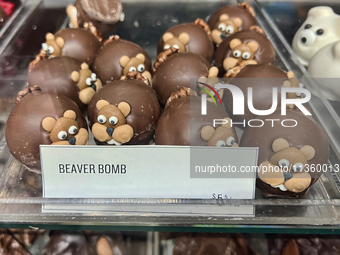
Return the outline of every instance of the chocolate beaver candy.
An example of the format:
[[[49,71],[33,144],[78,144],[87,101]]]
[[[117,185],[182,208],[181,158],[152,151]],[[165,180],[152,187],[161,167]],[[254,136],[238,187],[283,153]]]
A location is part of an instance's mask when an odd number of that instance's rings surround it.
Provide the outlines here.
[[[151,70],[151,62],[149,57],[145,51],[141,47],[134,43],[125,40],[119,39],[118,35],[110,38],[100,49],[96,58],[93,64],[93,68],[95,72],[103,83],[104,84],[108,83],[115,80],[119,80],[122,76],[132,71],[137,71],[141,73],[145,76],[150,80],[151,76],[150,74]]]
[[[123,8],[121,2],[118,0],[76,0],[75,6],[69,5],[66,10],[67,13],[70,18],[70,22],[73,28],[83,27],[85,22],[90,22],[98,29],[100,33],[107,37],[113,33],[119,23],[124,20],[125,16],[123,12],[122,13]]]
[[[314,170],[327,167],[329,155],[329,143],[327,135],[323,129],[311,116],[307,116],[303,113],[294,109],[286,109],[286,115],[281,115],[281,109],[277,109],[272,115],[258,117],[257,127],[247,127],[244,132],[240,144],[241,147],[259,147],[259,153],[258,164],[260,167],[256,184],[266,197],[274,197],[291,198],[304,197],[308,191],[309,187],[317,181],[323,172]],[[262,127],[260,123],[264,123]]]
[[[261,33],[254,30],[249,30],[245,31],[241,31],[234,34],[225,39],[216,50],[214,60],[215,58],[215,63],[219,70],[219,75],[221,76],[227,71],[235,65],[240,60],[248,62],[250,64],[273,64],[275,60],[276,54],[275,50],[271,43],[265,35]]]
[[[221,108],[215,105],[211,102],[207,101],[207,115],[201,115],[201,98],[197,96],[190,96],[188,92],[183,98],[182,96],[188,88],[182,88],[179,92],[179,98],[177,98],[177,93],[174,93],[175,97],[167,104],[158,122],[155,134],[155,143],[158,145],[184,145],[199,146],[236,147],[238,140],[235,130],[230,125],[230,120],[226,112]],[[216,129],[213,127],[214,119],[226,119],[226,124],[221,126],[220,124]]]
[[[111,145],[132,144],[148,144],[152,140],[158,119],[160,115],[160,107],[155,93],[151,87],[147,85],[142,81],[138,80],[119,80],[111,83],[107,84],[94,95],[88,106],[88,112],[89,124],[97,144],[103,145],[107,144]]]
[[[242,235],[238,234],[205,234],[199,233],[197,234],[188,234],[181,237],[177,238],[173,251],[173,255],[188,255],[186,254],[195,255],[208,255],[227,254],[250,255],[255,255],[255,254],[248,245],[246,241]]]
[[[57,32],[55,35],[55,40],[58,40],[58,38],[62,38],[64,42],[62,48],[57,50],[64,56],[68,56],[74,58],[78,60],[82,63],[84,62],[91,66],[96,56],[98,51],[102,45],[102,44],[96,36],[92,34],[89,30],[81,28],[67,28]],[[47,41],[46,44],[49,45],[49,41],[46,37]],[[52,34],[47,34],[51,37]],[[56,51],[56,49],[53,50]]]
[[[78,107],[72,100],[62,95],[50,93],[42,93],[38,87],[28,88],[19,93],[17,99],[17,104],[12,110],[8,118],[6,125],[6,139],[8,147],[12,155],[29,169],[33,170],[40,171],[40,156],[39,145],[47,145],[52,144],[69,145],[73,144],[78,145],[83,145],[87,144],[88,140],[87,124]]]
[[[220,44],[224,39],[233,34],[239,31],[248,30],[252,26],[256,25],[255,13],[253,9],[248,4],[244,3],[240,3],[238,6],[234,6],[230,5],[222,7],[212,14],[207,22],[212,32],[212,39],[215,44]]]
[[[252,88],[253,95],[252,96],[253,107],[258,110],[267,110],[271,108],[273,100],[273,88],[277,88],[278,92],[276,97],[278,100],[277,104],[281,106],[281,88],[283,84],[289,77],[292,73],[291,72],[287,73],[280,69],[271,65],[262,64],[260,65],[246,65],[229,83],[238,87],[242,92],[244,96],[244,115],[233,115],[233,95],[229,89],[225,89],[222,101],[224,103],[226,110],[233,120],[235,122],[241,122],[245,120],[246,122],[257,117],[257,115],[251,112],[248,107],[248,87]],[[299,82],[296,79],[297,87]]]
[[[210,63],[202,57],[196,54],[188,52],[183,53],[176,53],[171,55],[162,63],[158,66],[154,74],[153,79],[153,88],[157,94],[161,104],[164,105],[167,99],[170,97],[171,93],[178,91],[181,87],[190,87],[190,79],[193,78],[207,77],[209,73],[209,70],[211,67]]]
[[[213,59],[214,48],[212,42],[210,38],[210,30],[203,20],[197,19],[194,23],[190,23],[180,24],[173,27],[169,29],[164,33],[159,41],[157,49],[158,54],[167,49],[173,47],[179,50],[179,52],[188,52],[195,53],[203,57],[209,62]]]

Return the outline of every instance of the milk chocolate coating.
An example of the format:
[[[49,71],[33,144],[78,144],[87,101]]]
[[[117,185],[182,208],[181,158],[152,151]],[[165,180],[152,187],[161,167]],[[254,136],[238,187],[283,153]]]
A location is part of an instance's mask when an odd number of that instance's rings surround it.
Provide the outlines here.
[[[0,7],[0,29],[4,26],[8,19],[8,17],[6,13],[2,7]]]
[[[55,38],[61,37],[64,39],[65,43],[62,49],[62,55],[71,57],[76,59],[80,61],[81,63],[86,62],[90,66],[91,66],[96,56],[99,49],[102,45],[100,41],[88,30],[80,28],[68,28],[61,30],[55,34]]]
[[[92,125],[97,122],[97,117],[98,111],[95,104],[100,100],[103,99],[116,106],[121,102],[127,102],[131,108],[131,112],[126,118],[127,124],[131,125],[135,134],[127,144],[135,145],[138,144],[148,144],[152,140],[158,119],[160,115],[160,107],[155,93],[152,88],[141,81],[137,80],[120,80],[107,84],[101,88],[93,97],[88,106],[88,114],[90,129]],[[98,144],[104,144],[97,141],[95,142]]]
[[[137,54],[142,53],[145,57],[145,69],[151,73],[151,62],[149,57],[145,51],[141,47],[136,44],[122,39],[118,39],[108,43],[101,47],[95,60],[93,66],[94,71],[98,76],[104,85],[105,84],[115,80],[119,80],[123,74],[123,68],[120,64],[120,58],[125,55],[131,58],[136,56]]]
[[[242,25],[238,28],[238,31],[248,30],[251,26],[256,25],[256,19],[250,13],[250,12],[243,8],[239,6],[234,6],[228,5],[230,6],[225,6],[219,9],[211,15],[207,23],[212,31],[214,29],[216,28],[218,23],[219,23],[219,18],[222,14],[226,14],[230,17],[228,18],[232,20],[235,18],[241,18],[243,22],[242,21]]]
[[[43,255],[77,255],[81,254],[84,255],[95,254],[90,251],[85,237],[82,233],[74,232],[69,232],[53,231],[50,236],[50,240],[47,244],[42,252]]]
[[[179,24],[169,29],[164,33],[170,32],[175,36],[173,37],[177,37],[184,32],[188,34],[190,38],[189,43],[185,47],[187,52],[195,53],[205,58],[209,62],[212,60],[214,51],[213,43],[204,29],[198,25],[191,23],[187,23],[183,24]],[[160,38],[157,49],[158,54],[164,50],[164,42],[162,38]]]
[[[215,104],[207,100],[207,115],[201,115],[201,98],[196,96],[189,96],[176,99],[170,102],[165,108],[158,122],[155,134],[155,143],[158,145],[162,145],[207,146],[207,142],[201,138],[201,129],[206,125],[213,126],[213,119],[223,119],[228,117],[228,115],[224,110],[219,107],[214,105]],[[235,141],[237,144],[238,139],[234,128],[231,128],[234,134]]]
[[[120,22],[121,13],[123,8],[121,2],[118,0],[76,0],[75,6],[77,10],[77,14],[78,24],[82,27],[85,22],[92,22],[93,24],[99,31],[103,36],[107,37],[113,33]]]
[[[219,46],[216,50],[214,57],[215,63],[219,70],[219,75],[222,76],[226,72],[223,67],[223,63],[224,59],[231,56],[232,51],[229,45],[231,41],[236,38],[241,40],[242,43],[245,44],[251,41],[256,41],[258,45],[258,49],[255,53],[254,60],[257,61],[257,64],[273,64],[276,57],[276,53],[274,48],[271,43],[266,36],[255,31],[251,30],[246,30],[248,31],[243,31],[237,32],[224,40]]]
[[[278,235],[274,236],[268,236],[268,243],[269,253],[272,255],[320,255],[340,255],[340,240],[337,236],[319,235],[300,236],[290,235]]]
[[[272,88],[278,88],[278,106],[282,105],[281,104],[281,88],[285,80],[288,80],[286,72],[276,67],[270,65],[264,64],[259,65],[248,65],[243,68],[229,83],[236,86],[242,90],[244,97],[244,105],[245,115],[233,115],[233,98],[232,94],[229,89],[225,89],[222,101],[224,104],[229,115],[232,116],[233,121],[241,122],[245,119],[247,123],[249,120],[258,117],[250,111],[248,107],[248,101],[247,90],[250,86],[253,90],[253,95],[252,100],[254,108],[258,110],[267,110],[271,108],[273,95]]]
[[[30,86],[39,86],[43,92],[48,93],[54,93],[68,97],[77,103],[77,104],[81,110],[85,110],[85,105],[80,101],[79,96],[80,91],[78,85],[71,79],[71,75],[73,71],[80,71],[81,67],[81,62],[73,58],[65,56],[59,56],[54,58],[46,59],[42,59],[32,70],[28,72],[28,76],[27,81]]]
[[[7,121],[6,128],[6,139],[8,147],[12,155],[29,169],[36,170],[40,170],[40,157],[39,144],[48,145],[52,143],[50,139],[50,134],[42,128],[42,120],[46,117],[52,117],[56,119],[61,118],[66,110],[73,110],[76,114],[77,118],[76,120],[80,128],[84,128],[87,129],[87,124],[78,107],[72,100],[62,95],[52,94],[53,93],[46,94],[38,91],[26,95],[12,110]]]
[[[181,237],[177,238],[173,251],[173,255],[218,255],[227,254],[248,255],[255,254],[250,248],[247,244],[245,240],[242,235],[238,234],[230,235],[232,234],[204,234],[199,233],[195,234],[184,235]]]
[[[157,69],[153,77],[153,89],[155,90],[162,105],[164,105],[167,99],[170,97],[171,93],[178,91],[181,87],[190,87],[190,79],[195,78],[197,79],[202,76],[206,77],[208,76],[208,72],[211,66],[207,60],[196,54],[187,52],[185,53],[177,53],[172,55],[163,62]]]
[[[0,233],[0,254],[7,255],[29,255],[30,253],[26,251],[20,243],[14,239],[8,230],[1,230]]]
[[[285,138],[289,143],[290,147],[295,147],[299,149],[306,145],[309,145],[313,147],[315,151],[315,156],[307,162],[308,165],[315,164],[323,165],[328,163],[329,155],[329,144],[327,134],[319,124],[311,117],[306,116],[301,111],[288,109],[285,116],[280,115],[282,110],[278,109],[272,115],[258,117],[258,119],[263,120],[265,124],[261,127],[247,127],[242,136],[240,143],[240,147],[259,147],[259,151],[258,166],[263,162],[268,161],[273,154],[272,145],[273,141],[278,138]],[[304,197],[308,190],[308,188],[302,192],[298,193],[287,191],[282,191],[278,188],[275,188],[263,182],[261,179],[257,178],[256,185],[266,197],[271,197],[294,198]],[[282,127],[281,122],[286,119],[292,119],[297,121],[297,126],[293,127]],[[313,172],[309,172],[312,178],[310,186],[314,184],[323,173]],[[279,121],[274,121],[274,127],[272,127],[272,121],[264,121],[267,119],[276,119]],[[293,121],[287,121],[284,125],[294,125]]]

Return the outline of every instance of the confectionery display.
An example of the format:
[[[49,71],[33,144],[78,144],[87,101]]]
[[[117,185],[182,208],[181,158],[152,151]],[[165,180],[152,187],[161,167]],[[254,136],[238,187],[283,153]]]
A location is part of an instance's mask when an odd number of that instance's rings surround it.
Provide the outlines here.
[[[215,63],[219,70],[219,75],[222,76],[239,61],[245,61],[249,64],[273,64],[275,60],[276,55],[275,50],[268,38],[259,30],[249,30],[245,31],[241,31],[234,34],[225,39],[215,51]]]
[[[74,28],[83,27],[85,23],[90,22],[106,37],[113,34],[117,26],[120,22],[124,21],[125,16],[123,12],[123,8],[122,3],[118,0],[77,0],[75,5],[69,5],[66,10],[68,15],[70,19],[70,26]]]
[[[259,147],[259,153],[258,164],[262,170],[259,170],[256,185],[266,197],[304,197],[308,191],[309,187],[315,183],[322,174],[320,171],[313,171],[312,166],[316,166],[327,167],[329,155],[329,144],[326,132],[323,129],[311,116],[307,116],[295,109],[286,109],[286,115],[281,115],[280,109],[267,116],[263,116],[256,118],[264,123],[261,127],[255,126],[248,126],[245,130],[241,138],[240,147]],[[266,119],[272,120],[274,121],[266,121]]]
[[[325,6],[320,6],[310,9],[308,12],[307,18],[296,33],[293,39],[292,47],[298,58],[303,65],[308,66],[309,62],[316,52],[318,52],[320,49],[329,44],[340,40],[340,33],[338,27],[340,20],[340,16],[333,11],[331,7]]]
[[[173,27],[167,30],[162,36],[158,43],[157,50],[158,54],[172,47],[176,48],[180,52],[189,52],[197,54],[203,57],[209,62],[213,59],[214,48],[211,39],[211,32],[209,26],[201,19],[196,19],[195,23],[190,23],[180,24]]]
[[[172,94],[158,122],[155,135],[155,141],[156,145],[178,145],[230,147],[237,147],[238,139],[234,128],[230,126],[230,119],[225,111],[211,102],[207,100],[207,115],[201,115],[201,98],[195,95],[197,94],[188,88],[182,88],[181,90]],[[216,129],[212,125],[214,119],[226,119],[226,123],[223,125],[218,125]]]
[[[43,93],[39,87],[28,87],[18,93],[17,104],[13,109],[7,121],[6,130],[6,139],[8,147],[13,156],[29,169],[40,171],[40,156],[39,145],[43,144],[47,145],[51,144],[60,145],[86,145],[88,141],[88,137],[87,124],[81,112],[76,104],[70,99],[61,95],[50,93]]]
[[[172,93],[178,90],[183,87],[190,87],[190,82],[191,78],[208,77],[211,66],[207,60],[200,56],[196,54],[188,52],[182,52],[176,53],[177,50],[171,47],[164,52],[160,54],[157,58],[154,69],[153,82],[152,81],[153,88],[156,92],[160,102],[163,106]]]
[[[251,6],[244,2],[236,6],[228,5],[221,8],[212,14],[209,19],[207,23],[212,31],[211,36],[214,43],[218,45],[225,39],[229,36],[239,31],[249,30],[251,26],[256,26],[255,12]]]
[[[136,79],[129,79],[116,81],[107,84],[94,95],[88,106],[88,115],[90,128],[97,144],[115,145],[128,144],[149,144],[153,137],[157,122],[160,115],[160,106],[157,99],[156,94],[153,89],[142,80]]]
[[[151,63],[150,59],[148,55],[141,47],[136,44],[119,38],[119,36],[113,36],[108,39],[100,49],[96,58],[93,64],[93,69],[103,83],[104,84],[108,83],[112,81],[118,80],[129,72],[137,71],[147,77],[148,79],[151,78]]]
[[[237,69],[238,72],[234,78],[230,80],[230,84],[237,86],[242,92],[244,96],[244,115],[233,115],[233,95],[229,89],[224,89],[224,95],[222,100],[228,113],[235,122],[241,122],[245,120],[246,122],[257,117],[254,113],[253,114],[247,106],[248,104],[248,88],[251,87],[253,92],[252,95],[252,103],[254,108],[258,110],[266,110],[271,109],[273,102],[273,97],[277,98],[277,105],[281,105],[281,87],[284,86],[299,87],[299,83],[298,80],[293,78],[292,72],[286,72],[274,66],[265,64],[261,64],[257,65],[245,65],[241,70]],[[277,95],[273,93],[273,88],[277,88]],[[290,84],[284,84],[285,81],[289,81]],[[234,74],[235,72],[229,72]],[[234,71],[234,69],[229,70]]]

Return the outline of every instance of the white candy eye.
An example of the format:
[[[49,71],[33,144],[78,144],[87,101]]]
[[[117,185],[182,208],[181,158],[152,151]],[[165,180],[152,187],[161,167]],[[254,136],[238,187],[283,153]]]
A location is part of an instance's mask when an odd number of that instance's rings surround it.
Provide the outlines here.
[[[302,172],[304,168],[304,164],[299,162],[297,164],[296,162],[293,166],[293,171],[296,172]]]
[[[139,66],[138,64],[137,70],[140,72],[144,72],[145,68],[144,64],[140,64]]]
[[[129,72],[133,72],[136,71],[136,67],[132,66],[129,68]]]
[[[233,56],[236,58],[239,58],[241,55],[241,51],[240,50],[236,50],[233,52]]]
[[[52,46],[49,46],[48,49],[49,53],[52,53],[50,54],[54,53],[55,50],[54,49]]]
[[[175,47],[174,48],[179,50],[179,45],[177,44],[175,44],[171,47]]]
[[[96,81],[97,79],[97,75],[94,73],[91,74],[91,79],[92,81]]]
[[[91,86],[92,84],[92,79],[90,77],[86,78],[86,82],[85,80],[86,84],[86,85]]]
[[[250,52],[245,52],[242,54],[242,58],[246,60],[250,58],[251,55]]]
[[[216,143],[216,147],[226,147],[226,145],[225,141],[221,140],[220,140]]]
[[[226,27],[226,33],[229,34],[233,34],[234,32],[234,27],[231,25],[230,25]]]
[[[164,50],[169,49],[171,47],[169,46],[171,45],[167,44],[165,45],[164,46]]]
[[[103,124],[106,123],[106,117],[103,115],[99,115],[97,119],[99,123]]]
[[[285,159],[281,159],[278,163],[278,164],[281,168],[285,168],[289,167],[290,163],[289,161]]]
[[[224,32],[226,29],[226,24],[222,23],[218,25],[218,30],[222,32]]]
[[[45,51],[49,50],[48,49],[48,45],[46,43],[42,43],[42,49]]]
[[[74,125],[70,127],[68,131],[68,133],[72,135],[76,134],[78,130],[76,126],[74,126]]]
[[[233,137],[229,137],[226,142],[226,145],[230,147],[235,143],[235,138]]]
[[[59,136],[57,137],[61,140],[65,140],[67,137],[67,132],[65,131],[60,131],[57,136]]]
[[[109,121],[111,125],[114,125],[118,123],[118,118],[114,116],[113,116],[109,118]]]

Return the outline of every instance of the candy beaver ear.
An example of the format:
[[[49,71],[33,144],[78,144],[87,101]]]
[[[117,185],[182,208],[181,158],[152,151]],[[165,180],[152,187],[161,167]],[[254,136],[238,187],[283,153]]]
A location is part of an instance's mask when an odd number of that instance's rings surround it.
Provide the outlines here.
[[[69,118],[75,120],[76,120],[76,113],[72,110],[67,110],[66,112],[65,110],[63,117]]]
[[[251,41],[246,44],[253,52],[256,52],[257,51],[259,46],[258,47],[258,43],[254,41]]]
[[[209,78],[213,77],[217,77],[218,75],[218,68],[216,67],[211,67],[209,70],[208,78],[209,76]]]
[[[226,14],[222,14],[221,16],[220,14],[219,21],[228,20],[229,18],[230,17]]]
[[[237,27],[240,27],[243,23],[242,19],[238,17],[237,17],[233,19],[232,20]]]
[[[119,61],[121,66],[124,67],[126,66],[130,59],[128,56],[122,56]]]
[[[189,43],[190,39],[190,37],[188,33],[186,33],[184,32],[180,34],[178,38],[183,44],[183,45],[187,45]]]
[[[206,141],[209,141],[210,139],[213,135],[215,131],[215,129],[211,126],[208,125],[204,126],[201,130],[201,138]]]
[[[140,60],[144,63],[145,62],[145,58],[144,54],[140,53],[136,55],[136,58]]]
[[[272,144],[272,150],[275,152],[277,152],[289,147],[290,147],[289,143],[286,139],[280,138],[279,138],[275,140],[274,141]]]
[[[122,102],[118,104],[118,109],[122,112],[125,117],[128,115],[129,115],[129,114],[131,110],[131,108],[129,104],[125,102]]]
[[[80,75],[78,71],[73,71],[71,74],[71,78],[74,82],[78,83],[80,78]]]
[[[229,118],[224,118],[225,122],[221,125],[224,127],[231,129],[232,125],[232,120]]]
[[[65,43],[64,39],[62,37],[58,37],[56,40],[57,45],[61,48],[63,48],[63,47]]]
[[[174,36],[171,32],[167,32],[162,36],[163,42],[165,42],[174,37]]]
[[[104,100],[100,100],[96,103],[96,107],[98,111],[99,110],[108,105],[110,105],[110,103],[108,101]]]
[[[231,49],[233,49],[237,47],[238,45],[242,44],[241,40],[236,38],[232,40],[231,41],[229,45]]]
[[[315,150],[312,146],[308,145],[306,145],[304,146],[299,150],[306,156],[307,161],[308,160],[312,160],[310,159],[314,158],[315,154]]]
[[[45,117],[42,122],[42,126],[45,131],[50,132],[51,132],[56,122],[56,119],[55,119],[51,117]]]

